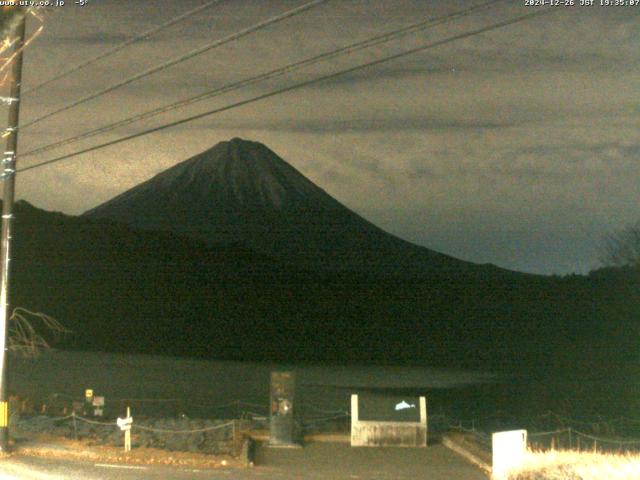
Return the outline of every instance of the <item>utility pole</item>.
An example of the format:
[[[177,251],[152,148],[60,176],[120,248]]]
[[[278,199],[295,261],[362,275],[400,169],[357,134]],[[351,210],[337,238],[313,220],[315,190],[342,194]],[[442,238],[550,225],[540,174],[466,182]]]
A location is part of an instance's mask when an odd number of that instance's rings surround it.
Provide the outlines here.
[[[0,259],[0,452],[8,452],[9,444],[9,437],[8,424],[9,416],[7,375],[8,325],[10,316],[9,293],[9,272],[11,229],[15,188],[16,157],[17,151],[21,82],[22,76],[23,50],[25,35],[26,16],[25,12],[19,12],[20,18],[16,28],[13,49],[14,58],[12,67],[10,95],[8,99],[9,109],[6,147],[2,160],[2,166],[0,176],[3,182],[3,196]]]

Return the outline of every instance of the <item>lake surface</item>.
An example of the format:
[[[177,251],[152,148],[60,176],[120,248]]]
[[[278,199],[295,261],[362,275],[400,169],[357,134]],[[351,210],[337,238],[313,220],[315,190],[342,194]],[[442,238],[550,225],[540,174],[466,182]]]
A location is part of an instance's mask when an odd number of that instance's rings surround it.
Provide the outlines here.
[[[234,416],[242,412],[267,414],[269,403],[270,373],[274,371],[294,371],[296,376],[296,405],[298,413],[306,417],[335,416],[350,410],[350,394],[365,391],[431,395],[438,391],[460,392],[473,386],[494,384],[500,382],[500,376],[490,373],[420,367],[366,366],[326,366],[292,365],[201,360],[144,355],[80,352],[49,351],[34,359],[12,358],[10,365],[10,391],[42,402],[52,398],[82,400],[86,388],[94,389],[95,395],[104,396],[108,405],[124,407],[126,403],[142,414],[163,413],[172,414],[183,412],[193,416]]]

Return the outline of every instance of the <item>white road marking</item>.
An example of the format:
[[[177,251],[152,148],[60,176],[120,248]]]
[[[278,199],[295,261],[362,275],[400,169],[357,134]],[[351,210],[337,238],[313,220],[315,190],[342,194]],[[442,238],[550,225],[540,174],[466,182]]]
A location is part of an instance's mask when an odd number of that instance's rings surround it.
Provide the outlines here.
[[[62,480],[63,477],[56,475],[51,475],[33,470],[30,465],[13,463],[15,462],[4,460],[0,467],[0,478],[4,480],[16,480],[20,479],[22,480],[29,479],[36,480]],[[10,477],[7,473],[11,474]],[[13,476],[14,473],[17,476]]]
[[[145,470],[149,468],[145,466],[134,466],[126,465],[104,464],[94,464],[95,467],[111,468],[130,469],[141,470]]]

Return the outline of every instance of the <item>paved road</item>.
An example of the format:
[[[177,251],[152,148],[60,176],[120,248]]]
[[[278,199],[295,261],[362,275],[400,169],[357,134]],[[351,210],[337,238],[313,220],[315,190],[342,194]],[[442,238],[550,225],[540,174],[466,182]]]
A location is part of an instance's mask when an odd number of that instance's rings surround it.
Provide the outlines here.
[[[136,467],[71,460],[30,457],[17,455],[0,461],[0,478],[27,480],[59,480],[63,479],[98,480],[164,479],[169,480],[204,479],[219,480],[223,479],[246,480],[266,479],[275,480],[348,480],[362,479],[371,480],[486,480],[487,476],[476,467],[468,463],[459,456],[445,447],[437,445],[424,449],[402,448],[352,448],[347,444],[317,443],[298,449],[284,449],[260,448],[257,453],[257,467],[250,469],[184,469],[161,466]]]
[[[21,456],[17,455],[7,459],[0,460],[0,478],[10,480],[95,480],[122,480],[145,479],[185,480],[212,479],[239,479],[244,480],[245,477],[238,477],[234,469],[207,470],[183,469],[161,466],[144,467],[107,464],[73,460]]]
[[[265,465],[279,475],[271,478],[286,480],[351,480],[355,479],[382,480],[487,480],[487,476],[477,467],[469,463],[459,455],[439,444],[424,448],[352,448],[349,444],[331,443],[312,443],[300,449],[284,449],[262,448],[258,450],[256,460],[258,465]]]

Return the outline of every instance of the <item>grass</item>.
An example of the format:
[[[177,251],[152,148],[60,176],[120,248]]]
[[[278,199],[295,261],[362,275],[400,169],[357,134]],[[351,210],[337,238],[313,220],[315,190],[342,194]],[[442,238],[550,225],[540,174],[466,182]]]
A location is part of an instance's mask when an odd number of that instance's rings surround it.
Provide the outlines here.
[[[559,451],[555,450],[548,451],[528,451],[525,462],[517,471],[512,471],[509,476],[509,480],[600,480],[604,479],[621,480],[640,479],[640,453],[602,453],[568,450]]]
[[[201,453],[174,451],[145,447],[135,447],[128,453],[123,452],[123,447],[96,445],[90,440],[73,440],[48,434],[34,434],[27,432],[21,432],[22,442],[13,443],[14,452],[24,455],[48,458],[66,458],[92,462],[140,465],[167,465],[190,468],[204,468],[241,467],[245,465],[242,459],[228,455],[213,455]]]

